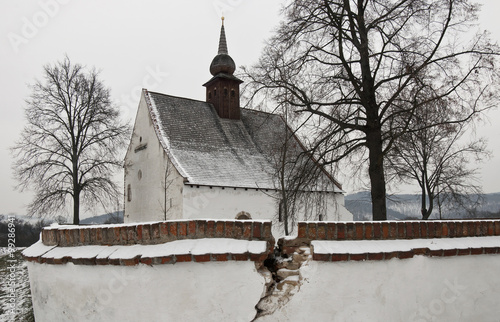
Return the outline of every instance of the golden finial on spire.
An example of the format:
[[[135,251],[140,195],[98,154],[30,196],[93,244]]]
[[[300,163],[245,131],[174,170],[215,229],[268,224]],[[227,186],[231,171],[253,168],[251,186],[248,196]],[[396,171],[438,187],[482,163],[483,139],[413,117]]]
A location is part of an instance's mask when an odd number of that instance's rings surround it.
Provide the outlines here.
[[[224,24],[224,18],[225,20],[224,16],[221,17],[222,23],[223,26]]]

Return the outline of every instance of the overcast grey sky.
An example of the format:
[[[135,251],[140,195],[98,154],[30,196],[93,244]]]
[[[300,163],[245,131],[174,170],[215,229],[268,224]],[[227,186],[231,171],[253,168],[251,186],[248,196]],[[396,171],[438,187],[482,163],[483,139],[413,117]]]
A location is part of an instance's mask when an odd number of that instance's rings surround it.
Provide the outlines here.
[[[141,88],[173,95],[203,100],[206,92],[202,84],[211,78],[208,67],[217,50],[220,26],[220,14],[224,11],[229,52],[238,66],[253,64],[258,58],[265,41],[279,21],[279,11],[282,1],[258,0],[193,0],[189,1],[69,0],[6,0],[0,2],[0,73],[1,121],[0,159],[1,197],[0,214],[14,212],[22,215],[32,196],[29,192],[16,192],[11,168],[12,160],[9,149],[17,139],[24,125],[24,100],[30,92],[27,84],[33,83],[34,79],[41,78],[43,65],[61,60],[67,53],[72,61],[101,69],[101,78],[111,90],[113,99],[120,105],[126,118],[134,121]],[[481,166],[483,187],[486,192],[499,192],[500,170],[500,127],[494,125],[500,118],[500,110],[489,112],[490,124],[481,125],[480,134],[489,138],[489,147],[494,153],[493,158]],[[481,17],[481,28],[490,30],[495,41],[500,42],[500,26],[497,15],[500,10],[500,2],[496,0],[480,0],[484,5]],[[350,194],[361,187],[353,182],[347,182],[343,188]]]

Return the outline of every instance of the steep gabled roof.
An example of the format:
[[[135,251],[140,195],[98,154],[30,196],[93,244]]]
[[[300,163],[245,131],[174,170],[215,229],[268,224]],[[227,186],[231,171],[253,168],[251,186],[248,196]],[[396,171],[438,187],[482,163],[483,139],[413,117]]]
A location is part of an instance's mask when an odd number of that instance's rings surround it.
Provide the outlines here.
[[[280,116],[246,109],[241,109],[241,120],[236,120],[219,118],[213,106],[206,102],[172,96],[143,90],[156,132],[160,141],[176,168],[189,184],[209,186],[274,189],[273,175],[276,171],[272,161],[273,150],[276,146],[276,139],[279,134],[286,132],[286,125]],[[330,188],[320,190],[333,191],[341,191],[339,186],[329,178]]]

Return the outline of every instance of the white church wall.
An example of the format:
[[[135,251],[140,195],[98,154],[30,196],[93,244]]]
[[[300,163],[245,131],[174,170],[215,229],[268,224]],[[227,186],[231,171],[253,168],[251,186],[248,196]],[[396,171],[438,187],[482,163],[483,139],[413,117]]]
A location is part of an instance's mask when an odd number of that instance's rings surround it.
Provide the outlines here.
[[[125,211],[124,222],[133,222],[177,219],[181,217],[182,211],[182,201],[181,197],[183,186],[183,180],[169,160],[155,133],[144,96],[142,96],[139,106],[130,145],[127,152],[125,167]]]
[[[311,192],[304,192],[301,197],[302,199],[307,201],[299,208],[298,213],[302,214],[298,220],[299,221],[307,221],[311,220],[315,221],[319,220],[326,221],[349,221],[353,220],[353,216],[344,206],[344,195],[339,193]]]
[[[277,193],[271,190],[262,190],[238,188],[228,188],[185,185],[183,192],[183,219],[203,218],[226,219],[235,219],[240,212],[246,212],[250,214],[252,219],[260,220],[264,219],[269,220],[275,220],[277,215],[277,199],[272,196]],[[343,194],[322,193],[322,196],[326,206],[318,207],[313,200],[312,205],[307,210],[302,207],[298,212],[301,216],[297,220],[318,220],[318,214],[323,213],[323,220],[336,221],[348,221],[352,220],[352,215],[344,206]],[[277,238],[284,235],[283,228],[277,221],[273,225],[273,235]],[[307,193],[306,198],[317,198],[321,196],[316,193]],[[303,214],[307,213],[315,218],[305,218]],[[291,235],[296,235],[296,228]]]
[[[335,199],[336,200],[332,201],[331,207],[336,209],[339,222],[340,221],[352,221],[353,219],[353,215],[345,206],[345,198],[344,194],[335,194]],[[337,220],[335,219],[327,219],[330,220]]]
[[[28,265],[35,317],[37,322],[68,321],[251,321],[256,315],[255,305],[261,297],[265,288],[265,278],[256,271],[254,261],[227,261],[227,262],[181,263],[150,266],[142,264],[135,266],[120,266],[108,265],[100,266],[76,265],[69,263],[62,265],[52,265],[29,262]]]
[[[237,214],[243,211],[249,213],[253,219],[272,219],[275,212],[275,203],[273,198],[266,194],[273,193],[270,191],[263,191],[254,189],[234,188],[228,188],[184,185],[183,196],[184,201],[183,208],[183,218],[187,219],[198,218],[231,219],[235,219]]]

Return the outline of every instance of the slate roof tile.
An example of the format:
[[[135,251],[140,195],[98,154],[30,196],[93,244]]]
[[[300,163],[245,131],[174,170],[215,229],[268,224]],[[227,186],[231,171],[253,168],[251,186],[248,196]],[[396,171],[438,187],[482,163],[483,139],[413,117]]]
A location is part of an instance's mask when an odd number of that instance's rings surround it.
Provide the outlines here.
[[[169,154],[180,174],[186,178],[188,184],[214,186],[271,189],[275,188],[272,175],[275,171],[271,161],[274,147],[276,143],[276,137],[285,131],[286,125],[282,118],[278,115],[246,109],[241,110],[241,120],[220,119],[211,104],[201,101],[167,95],[144,90],[152,118],[158,123],[157,132],[161,142]]]

